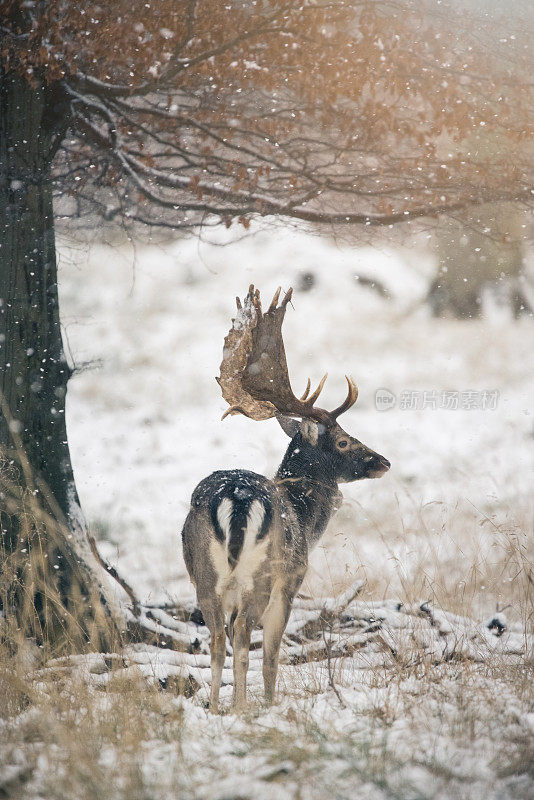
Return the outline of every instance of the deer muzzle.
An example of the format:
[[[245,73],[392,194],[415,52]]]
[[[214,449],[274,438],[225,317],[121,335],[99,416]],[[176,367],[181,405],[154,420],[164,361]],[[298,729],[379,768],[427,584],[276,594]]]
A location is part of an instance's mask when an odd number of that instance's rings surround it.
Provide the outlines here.
[[[371,478],[378,478],[382,476],[390,469],[391,463],[383,456],[375,453],[373,459],[369,465],[369,468],[366,477]]]

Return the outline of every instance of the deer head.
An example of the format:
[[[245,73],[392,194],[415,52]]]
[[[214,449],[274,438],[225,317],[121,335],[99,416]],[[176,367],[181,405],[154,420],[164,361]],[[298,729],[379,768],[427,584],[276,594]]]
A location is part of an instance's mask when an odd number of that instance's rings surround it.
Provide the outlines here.
[[[343,430],[337,421],[338,417],[354,405],[358,396],[357,385],[347,376],[348,393],[342,404],[330,412],[315,405],[328,375],[323,376],[314,392],[310,394],[311,384],[309,378],[304,394],[299,398],[293,393],[290,383],[282,334],[282,326],[287,306],[292,296],[292,288],[287,292],[279,306],[280,287],[276,292],[267,311],[263,314],[259,291],[251,286],[243,303],[237,298],[237,315],[225,340],[219,382],[223,396],[230,406],[223,416],[240,413],[254,420],[262,420],[276,417],[284,431],[295,441],[295,450],[304,458],[319,458],[325,472],[337,482],[379,477],[389,470],[389,462]]]

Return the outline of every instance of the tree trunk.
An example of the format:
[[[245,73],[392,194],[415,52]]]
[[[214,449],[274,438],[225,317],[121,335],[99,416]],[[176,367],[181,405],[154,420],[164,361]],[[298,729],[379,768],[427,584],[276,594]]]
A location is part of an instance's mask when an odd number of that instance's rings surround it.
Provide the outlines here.
[[[439,224],[436,241],[439,264],[438,273],[432,283],[427,299],[435,316],[451,316],[459,318],[474,318],[480,316],[483,310],[484,295],[488,292],[500,303],[508,306],[516,317],[524,313],[533,313],[524,288],[525,277],[523,271],[522,239],[524,234],[521,224],[526,218],[524,210],[511,204],[485,205],[478,211],[465,213],[462,219],[445,219]]]
[[[91,646],[111,648],[114,628],[111,592],[89,547],[85,523],[78,500],[68,448],[65,418],[65,403],[69,369],[63,349],[59,317],[51,176],[50,169],[57,137],[64,135],[65,121],[57,111],[58,90],[13,71],[0,73],[0,405],[0,557],[2,561],[0,600],[7,617],[15,618],[18,631],[56,649],[89,642]]]

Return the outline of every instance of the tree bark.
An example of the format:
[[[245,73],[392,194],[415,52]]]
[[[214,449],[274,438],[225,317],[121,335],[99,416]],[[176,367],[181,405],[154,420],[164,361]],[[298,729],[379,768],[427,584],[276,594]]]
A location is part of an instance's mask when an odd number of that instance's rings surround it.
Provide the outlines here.
[[[65,420],[65,406],[69,369],[63,349],[59,315],[51,175],[50,170],[58,136],[65,134],[66,122],[56,88],[12,70],[4,74],[0,69],[0,400],[0,555],[2,566],[0,600],[7,617],[15,617],[17,630],[55,649],[87,643],[110,649],[115,629],[111,593],[89,547],[85,522],[80,507],[70,459]]]

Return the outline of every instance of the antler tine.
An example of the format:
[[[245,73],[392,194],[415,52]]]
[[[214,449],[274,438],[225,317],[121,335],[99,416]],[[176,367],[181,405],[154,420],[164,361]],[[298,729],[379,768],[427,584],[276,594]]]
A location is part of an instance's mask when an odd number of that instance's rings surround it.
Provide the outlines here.
[[[221,417],[221,422],[228,416],[236,414],[241,414],[251,419],[255,418],[246,410],[239,406],[235,405],[229,408],[225,411]]]
[[[278,304],[279,298],[281,291],[281,287],[279,286],[276,290],[268,310],[269,312],[273,312],[276,308]]]
[[[291,286],[286,293],[283,299],[281,304],[282,308],[285,308],[290,301],[291,301],[293,292],[293,288]]]
[[[274,295],[268,310],[269,313],[276,311],[278,304],[281,292],[281,287],[279,286],[276,291]],[[291,300],[292,296],[293,289],[289,288],[285,294],[283,299],[280,305],[280,309],[284,309]]]
[[[255,288],[253,284],[250,284],[247,296],[245,300],[246,304],[250,303],[252,305],[261,313],[261,305],[260,294],[259,290]]]
[[[300,398],[300,402],[304,402],[307,398],[310,390],[311,388],[311,382],[309,378],[307,380],[307,385],[305,391],[301,397]]]
[[[329,373],[325,373],[316,389],[312,394],[306,401],[306,405],[313,406],[320,394],[323,388]]]
[[[354,405],[358,397],[358,389],[353,379],[345,375],[348,385],[348,392],[345,401],[338,407],[334,411],[330,412],[330,416],[335,419]]]

